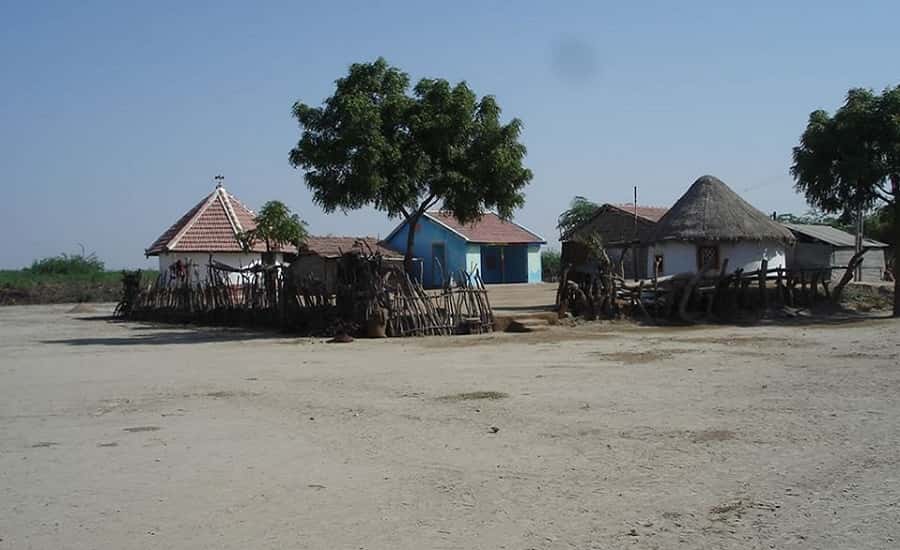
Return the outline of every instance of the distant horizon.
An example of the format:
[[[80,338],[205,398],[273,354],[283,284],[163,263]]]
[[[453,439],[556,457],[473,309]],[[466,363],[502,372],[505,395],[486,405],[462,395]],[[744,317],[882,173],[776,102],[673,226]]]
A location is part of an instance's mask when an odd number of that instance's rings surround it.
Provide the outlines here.
[[[764,2],[738,7],[704,0],[684,5],[563,4],[470,2],[430,5],[401,1],[383,7],[361,2],[309,6],[276,1],[259,6],[227,1],[209,6],[168,2],[145,6],[100,1],[78,5],[65,2],[5,5],[0,23],[0,65],[6,81],[0,92],[0,167],[7,196],[1,205],[0,269],[22,269],[34,260],[63,253],[94,252],[112,269],[153,267],[155,258],[144,258],[144,249],[214,187],[213,177],[222,173],[228,190],[256,211],[266,200],[281,200],[308,222],[311,234],[384,237],[400,222],[370,208],[327,215],[313,203],[300,171],[291,168],[286,157],[301,133],[290,111],[295,100],[319,105],[351,64],[383,57],[416,80],[427,76],[467,82],[480,95],[495,95],[506,119],[520,117],[534,180],[525,190],[526,204],[513,218],[557,247],[556,218],[578,194],[598,203],[630,203],[637,184],[639,205],[669,207],[700,175],[714,174],[760,211],[803,215],[809,208],[790,177],[791,154],[813,109],[836,110],[851,87],[881,89],[898,84],[894,62],[900,39],[893,26],[900,16],[900,3]]]

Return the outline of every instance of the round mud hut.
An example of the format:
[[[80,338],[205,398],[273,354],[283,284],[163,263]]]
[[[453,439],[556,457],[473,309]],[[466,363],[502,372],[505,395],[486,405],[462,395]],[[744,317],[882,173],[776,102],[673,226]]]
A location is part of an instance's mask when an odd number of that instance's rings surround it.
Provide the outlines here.
[[[651,249],[648,255],[648,272],[662,276],[703,270],[720,269],[727,258],[727,272],[733,272],[741,268],[746,272],[758,270],[763,260],[767,260],[769,268],[785,267],[787,250],[794,241],[793,233],[748,203],[718,178],[707,175],[699,178],[675,204],[657,223],[653,231]]]

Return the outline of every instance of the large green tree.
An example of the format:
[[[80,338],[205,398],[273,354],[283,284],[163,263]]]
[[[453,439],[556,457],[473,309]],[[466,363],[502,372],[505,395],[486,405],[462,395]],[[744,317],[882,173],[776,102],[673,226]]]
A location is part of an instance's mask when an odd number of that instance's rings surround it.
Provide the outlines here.
[[[804,193],[810,204],[827,212],[842,212],[882,205],[894,210],[894,219],[898,219],[900,211],[900,85],[878,94],[868,89],[853,89],[848,92],[845,102],[833,116],[822,110],[813,111],[798,146],[794,148],[791,172],[795,179],[797,189]],[[895,252],[895,283],[894,316],[900,316],[900,280]],[[895,234],[894,243],[900,242],[900,235]],[[900,225],[895,224],[895,231],[900,231]]]
[[[417,224],[424,213],[439,204],[463,223],[478,220],[487,209],[495,209],[502,218],[510,218],[514,210],[524,204],[523,188],[532,178],[532,172],[523,166],[526,149],[519,139],[523,123],[515,118],[504,124],[500,119],[500,107],[492,96],[479,97],[463,82],[453,85],[443,79],[422,79],[410,90],[409,76],[380,58],[372,63],[353,64],[346,76],[337,80],[334,93],[319,108],[295,102],[292,112],[302,128],[302,135],[288,157],[292,165],[305,170],[305,182],[313,192],[314,201],[327,212],[353,210],[369,204],[393,217],[401,217],[407,221],[408,231],[405,264],[410,271]]]

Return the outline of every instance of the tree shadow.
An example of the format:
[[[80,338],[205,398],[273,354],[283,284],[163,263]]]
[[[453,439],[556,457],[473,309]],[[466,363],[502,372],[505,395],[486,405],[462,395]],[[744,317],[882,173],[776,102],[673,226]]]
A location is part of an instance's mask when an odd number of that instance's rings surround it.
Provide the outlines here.
[[[128,327],[133,333],[122,336],[96,337],[79,337],[41,340],[45,344],[51,344],[75,346],[116,346],[193,344],[237,342],[285,337],[281,332],[244,329],[240,328],[206,327],[183,325],[175,326],[143,323],[138,325]],[[119,324],[128,322],[116,319],[109,322]],[[86,320],[101,320],[97,318],[87,318]]]

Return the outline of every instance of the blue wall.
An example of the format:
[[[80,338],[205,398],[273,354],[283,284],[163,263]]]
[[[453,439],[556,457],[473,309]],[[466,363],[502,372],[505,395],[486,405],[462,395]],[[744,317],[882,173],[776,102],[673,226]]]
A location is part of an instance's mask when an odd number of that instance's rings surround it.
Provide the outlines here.
[[[433,244],[443,242],[447,264],[443,266],[443,278],[462,270],[469,272],[480,271],[484,283],[521,283],[541,281],[540,244],[495,246],[467,242],[462,237],[427,218],[419,220],[412,254],[422,262],[423,285],[427,288],[441,287],[441,275],[433,258]],[[389,247],[400,252],[405,251],[408,227],[405,223],[387,242]],[[487,259],[492,254],[497,260],[490,262],[495,268],[489,270]],[[503,261],[499,262],[499,255],[502,247]]]
[[[442,265],[444,278],[461,269],[467,269],[466,262],[467,242],[454,233],[426,218],[419,220],[412,254],[423,261],[423,285],[427,288],[433,288],[440,287],[440,273],[432,257],[432,244],[437,243],[445,243],[446,265]],[[405,223],[387,242],[390,248],[402,252],[406,250],[408,227]]]
[[[493,284],[498,283],[523,283],[528,282],[528,245],[481,245],[481,272],[484,282]]]

